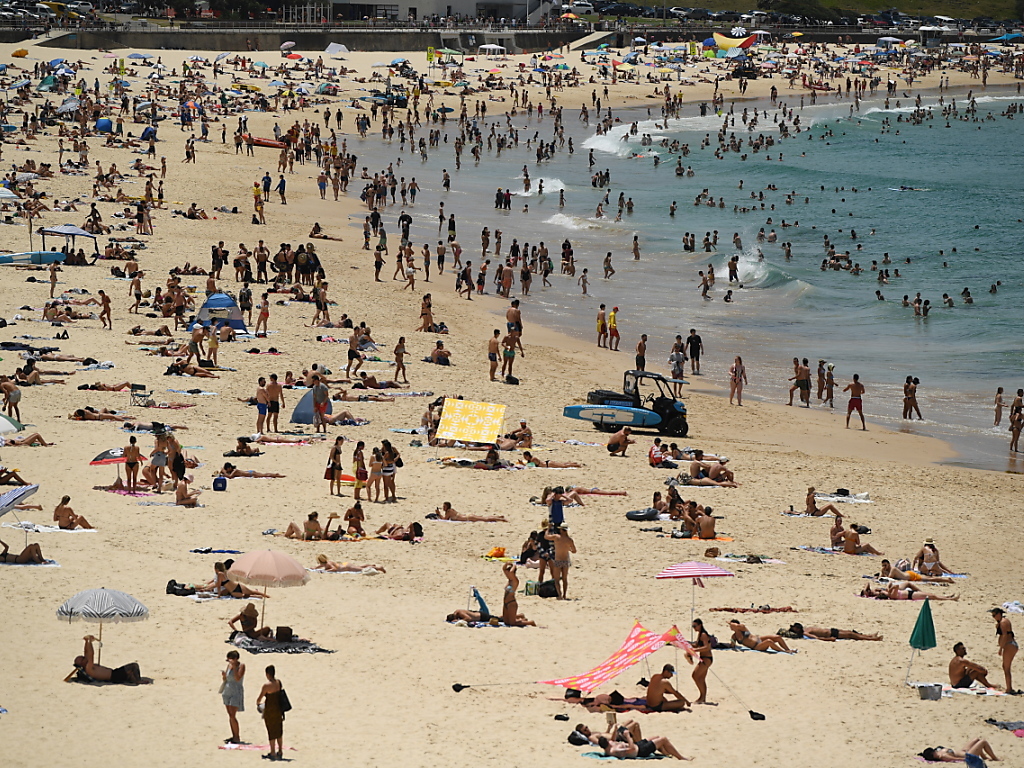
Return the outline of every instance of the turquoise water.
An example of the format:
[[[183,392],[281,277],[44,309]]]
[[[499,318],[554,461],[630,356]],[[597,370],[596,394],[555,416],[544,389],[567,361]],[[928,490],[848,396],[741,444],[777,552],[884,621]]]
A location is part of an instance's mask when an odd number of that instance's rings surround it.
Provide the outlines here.
[[[565,126],[577,149],[571,156],[564,147],[552,160],[538,164],[524,142],[536,132],[549,139],[552,123],[518,116],[520,147],[497,158],[488,152],[477,168],[468,155],[445,201],[459,221],[459,241],[478,265],[480,228],[502,229],[505,252],[512,239],[547,242],[557,269],[559,246],[566,237],[573,243],[578,273],[586,266],[591,273],[591,297],[582,297],[575,279],[554,274],[551,288],[541,289],[538,278],[524,304],[526,317],[589,338],[599,302],[619,306],[624,349],[632,349],[641,333],[649,334],[649,368],[662,369],[674,335],[696,327],[706,343],[705,378],[722,383],[733,354],[743,354],[751,377],[750,397],[783,401],[793,356],[833,361],[840,387],[857,371],[868,386],[865,409],[874,421],[951,440],[966,464],[1006,470],[1008,433],[992,429],[992,400],[997,386],[1005,386],[1007,403],[1024,381],[1024,355],[1019,334],[1024,326],[1020,162],[1024,113],[1011,120],[998,114],[1023,98],[1007,94],[977,98],[975,120],[943,119],[936,95],[922,100],[935,116],[916,125],[896,121],[912,112],[910,100],[887,112],[881,103],[864,102],[851,119],[848,102],[795,109],[807,130],[758,153],[712,155],[725,116],[699,117],[697,105],[686,106],[683,117],[661,126],[640,113],[617,112],[624,124],[599,137],[566,109]],[[424,164],[408,155],[399,173],[417,176],[425,191],[414,215],[413,242],[436,242],[436,205],[441,168],[452,168],[451,149],[434,152]],[[866,270],[862,275],[820,270],[824,235]],[[920,378],[919,399],[926,422],[902,423],[902,383],[907,374]],[[609,219],[592,218],[604,191],[591,187],[587,156],[592,148],[597,168],[611,171]],[[735,303],[722,302],[734,232],[744,241]],[[778,136],[771,109],[751,134],[741,119],[738,103],[727,130],[742,140],[760,134]],[[689,144],[693,177],[675,176],[676,155],[656,144],[665,138]],[[898,300],[919,293],[934,306],[928,318],[915,318]],[[697,272],[711,263],[718,280],[710,301],[701,300]],[[360,147],[371,167],[387,164],[397,153],[368,142]],[[653,148],[619,140],[632,119],[656,141]],[[499,183],[518,193],[510,213],[493,210],[493,191]],[[778,244],[754,242],[761,226],[793,244],[789,262]],[[635,211],[614,222],[618,193],[634,199]],[[904,275],[880,286],[870,261]],[[692,205],[701,190],[725,201],[725,208]],[[609,281],[601,280],[601,261],[611,249],[617,274]],[[703,233],[719,231],[718,252],[701,252]],[[696,232],[698,253],[683,253],[680,243],[683,232]],[[522,164],[527,163],[534,189],[522,195]],[[643,259],[634,262],[630,250],[633,235],[639,235]],[[959,294],[968,286],[976,302],[965,306]],[[943,292],[955,298],[954,308],[942,307]],[[566,207],[558,208],[558,189],[565,189]],[[700,149],[703,135],[711,134],[712,147]],[[962,117],[967,103],[962,93],[956,101]],[[736,213],[733,206],[755,206],[757,211]],[[667,215],[672,200],[679,204],[676,216]],[[751,191],[764,193],[764,200],[750,200]],[[1002,283],[996,295],[987,291],[997,280]],[[784,203],[788,191],[795,192],[793,205]],[[781,228],[782,218],[800,227]],[[893,263],[881,265],[885,251]],[[454,140],[455,124],[445,130]],[[536,194],[543,178],[545,195]]]

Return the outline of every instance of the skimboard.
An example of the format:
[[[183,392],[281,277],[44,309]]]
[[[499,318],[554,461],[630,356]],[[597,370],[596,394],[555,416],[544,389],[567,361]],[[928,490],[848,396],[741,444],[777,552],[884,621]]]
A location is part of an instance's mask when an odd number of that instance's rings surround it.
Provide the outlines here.
[[[563,416],[576,419],[589,421],[598,424],[638,427],[651,427],[659,425],[662,420],[660,416],[652,411],[629,407],[601,405],[573,405],[563,408]]]

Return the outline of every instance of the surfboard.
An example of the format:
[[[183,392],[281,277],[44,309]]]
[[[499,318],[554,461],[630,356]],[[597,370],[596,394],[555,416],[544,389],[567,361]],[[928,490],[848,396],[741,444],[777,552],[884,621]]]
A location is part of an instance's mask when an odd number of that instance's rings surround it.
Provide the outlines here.
[[[661,423],[661,417],[652,411],[629,407],[598,405],[574,405],[563,408],[563,416],[576,419],[590,421],[596,424],[641,427],[653,427]]]

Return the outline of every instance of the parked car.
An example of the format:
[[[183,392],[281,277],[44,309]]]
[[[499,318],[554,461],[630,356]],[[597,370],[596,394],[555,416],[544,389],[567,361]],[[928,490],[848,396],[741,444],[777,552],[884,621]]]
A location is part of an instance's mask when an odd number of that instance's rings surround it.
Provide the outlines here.
[[[572,3],[569,7],[570,12],[578,15],[591,14],[595,12],[594,6],[590,3],[583,0],[578,0]]]
[[[700,8],[692,8],[687,12],[685,18],[693,20],[706,20],[711,18],[711,13],[708,9]]]

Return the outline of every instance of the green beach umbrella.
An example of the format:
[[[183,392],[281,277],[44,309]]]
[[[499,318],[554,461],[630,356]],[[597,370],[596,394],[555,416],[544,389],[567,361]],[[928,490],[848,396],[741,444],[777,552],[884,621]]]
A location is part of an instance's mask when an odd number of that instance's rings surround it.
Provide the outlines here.
[[[926,599],[923,603],[909,641],[913,649],[908,667],[905,683],[909,682],[910,670],[915,652],[935,648],[937,644],[935,630],[930,605],[930,601]]]

